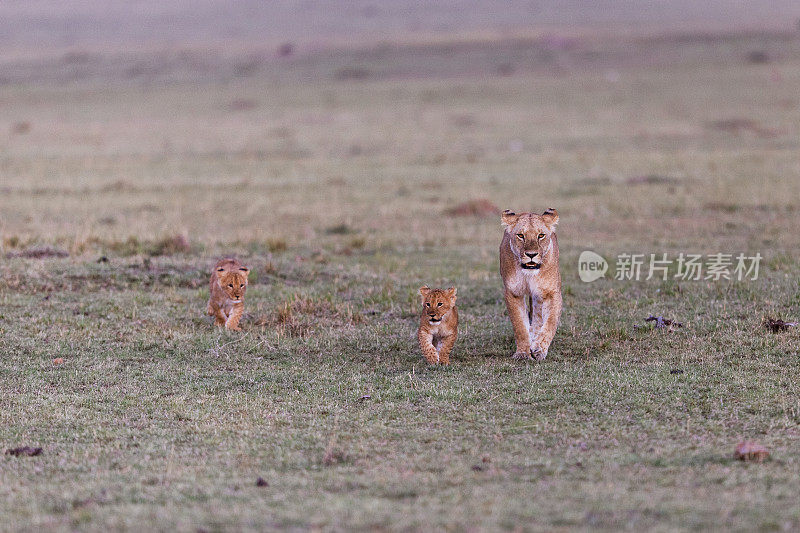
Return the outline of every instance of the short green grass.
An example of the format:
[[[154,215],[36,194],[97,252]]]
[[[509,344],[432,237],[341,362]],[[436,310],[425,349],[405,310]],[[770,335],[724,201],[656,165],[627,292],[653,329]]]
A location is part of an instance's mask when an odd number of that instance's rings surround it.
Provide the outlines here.
[[[398,60],[313,55],[243,80],[192,79],[165,84],[131,80],[0,85],[6,135],[0,138],[2,262],[0,266],[0,438],[1,447],[42,446],[38,457],[0,456],[0,530],[233,530],[298,529],[485,530],[648,529],[791,530],[799,528],[800,338],[796,330],[773,334],[761,327],[764,316],[800,319],[798,244],[800,63],[794,55],[769,65],[737,63],[711,56],[681,61],[681,43],[666,66],[606,64],[570,72],[531,70],[505,77],[388,73],[378,78],[346,79],[330,74],[342,65],[374,73],[377,65],[413,65],[417,47]],[[478,197],[515,209],[559,208],[566,312],[547,361],[528,365],[512,361],[513,339],[502,301],[496,255],[501,233],[498,216],[448,217],[447,208]],[[579,281],[576,258],[586,248],[612,258],[621,253],[762,253],[761,276],[750,282]],[[414,341],[419,285],[459,286],[460,335],[450,368],[427,368]],[[204,315],[208,270],[219,255],[235,254],[253,267],[241,335],[215,331]],[[735,461],[733,447],[745,437],[765,444],[773,455],[763,465]],[[652,313],[683,322],[674,332],[636,328]],[[24,257],[44,247],[69,253],[69,257]],[[500,63],[508,51],[482,44]]]

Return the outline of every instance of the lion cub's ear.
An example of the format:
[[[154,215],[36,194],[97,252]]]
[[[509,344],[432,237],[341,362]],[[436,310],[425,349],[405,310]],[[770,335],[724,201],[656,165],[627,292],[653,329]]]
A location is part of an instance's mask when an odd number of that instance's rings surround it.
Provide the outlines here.
[[[506,227],[513,226],[521,216],[510,210],[504,210],[501,216],[501,224]]]
[[[543,220],[550,230],[554,229],[557,224],[558,224],[559,218],[557,211],[553,208],[548,208],[541,216]]]
[[[419,293],[422,298],[423,303],[424,299],[428,296],[431,291],[431,289],[426,285],[424,286],[423,286],[419,289]]]
[[[451,287],[447,289],[446,294],[454,304],[456,300],[457,288],[453,287]]]

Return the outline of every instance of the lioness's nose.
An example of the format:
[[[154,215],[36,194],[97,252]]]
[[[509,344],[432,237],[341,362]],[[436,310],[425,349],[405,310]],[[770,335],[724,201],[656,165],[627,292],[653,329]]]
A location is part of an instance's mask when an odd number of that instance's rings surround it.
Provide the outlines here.
[[[538,254],[538,252],[526,252],[526,254],[529,258],[533,258],[537,256]]]

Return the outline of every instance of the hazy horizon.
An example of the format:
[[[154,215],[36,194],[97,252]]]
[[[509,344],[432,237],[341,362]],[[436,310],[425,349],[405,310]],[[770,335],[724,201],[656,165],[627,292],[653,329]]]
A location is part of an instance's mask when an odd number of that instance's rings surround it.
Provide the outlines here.
[[[271,45],[285,40],[307,45],[321,44],[330,39],[364,40],[397,39],[418,34],[451,34],[487,31],[495,32],[575,28],[603,30],[661,31],[666,32],[711,30],[718,31],[756,30],[788,31],[796,28],[800,13],[800,3],[793,0],[712,0],[701,2],[678,0],[655,2],[644,0],[448,0],[431,5],[417,0],[384,1],[355,0],[344,3],[333,0],[276,1],[244,0],[231,4],[214,0],[178,0],[173,2],[105,0],[33,1],[12,0],[0,4],[0,44],[6,51],[45,48],[70,48],[121,47],[144,44],[160,46],[246,42]]]

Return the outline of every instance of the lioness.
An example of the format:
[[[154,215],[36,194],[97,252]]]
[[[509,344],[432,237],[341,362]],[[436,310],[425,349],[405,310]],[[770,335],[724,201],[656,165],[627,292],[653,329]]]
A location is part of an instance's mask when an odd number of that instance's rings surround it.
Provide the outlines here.
[[[562,308],[561,281],[559,269],[559,249],[556,235],[554,231],[559,219],[556,209],[549,208],[541,215],[529,213],[515,213],[506,209],[500,217],[505,230],[500,247],[500,268],[504,286],[504,296],[514,332],[516,348],[513,358],[544,360],[556,331]],[[528,300],[527,310],[525,303],[526,296]]]

